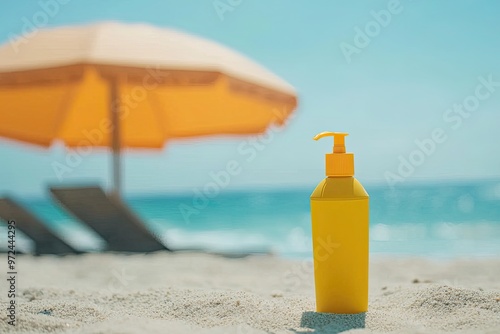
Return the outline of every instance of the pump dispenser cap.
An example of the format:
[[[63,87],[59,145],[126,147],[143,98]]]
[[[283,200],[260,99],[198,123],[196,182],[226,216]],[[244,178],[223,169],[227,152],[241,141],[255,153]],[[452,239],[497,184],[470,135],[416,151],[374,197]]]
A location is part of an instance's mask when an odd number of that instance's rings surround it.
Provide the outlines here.
[[[346,153],[345,144],[345,137],[349,134],[340,132],[322,132],[313,137],[314,140],[318,140],[324,137],[330,136],[334,136],[334,141],[333,152],[325,155],[326,161],[326,175],[328,176],[337,177],[354,176],[354,157],[353,153]]]

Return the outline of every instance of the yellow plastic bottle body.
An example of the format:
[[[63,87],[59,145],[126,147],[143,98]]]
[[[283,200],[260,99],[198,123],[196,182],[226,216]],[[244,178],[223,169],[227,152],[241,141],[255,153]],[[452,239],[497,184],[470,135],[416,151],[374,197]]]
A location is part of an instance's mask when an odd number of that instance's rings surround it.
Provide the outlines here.
[[[317,187],[311,196],[311,208],[314,266],[317,312],[348,314],[366,312],[368,308],[369,232],[369,197],[362,185],[353,177],[327,177]]]

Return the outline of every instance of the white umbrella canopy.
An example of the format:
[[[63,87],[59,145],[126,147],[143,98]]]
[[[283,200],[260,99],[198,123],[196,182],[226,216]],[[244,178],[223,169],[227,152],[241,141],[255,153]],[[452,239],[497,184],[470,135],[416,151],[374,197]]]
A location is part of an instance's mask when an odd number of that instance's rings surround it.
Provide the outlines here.
[[[160,69],[170,69],[211,72],[217,72],[289,95],[296,96],[295,90],[291,85],[260,65],[239,53],[216,42],[172,29],[155,27],[147,24],[127,24],[116,22],[103,22],[89,25],[60,27],[40,30],[32,37],[15,48],[8,43],[0,47],[0,73],[6,81],[10,72],[59,67],[66,65],[81,64],[109,65],[142,68],[154,66]]]

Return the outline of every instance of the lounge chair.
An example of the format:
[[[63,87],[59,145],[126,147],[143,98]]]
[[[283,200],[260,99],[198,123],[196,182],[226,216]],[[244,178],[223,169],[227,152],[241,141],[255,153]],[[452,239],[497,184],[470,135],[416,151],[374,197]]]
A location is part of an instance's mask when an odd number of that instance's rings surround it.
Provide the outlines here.
[[[107,194],[99,187],[93,186],[88,187],[66,188],[50,188],[50,191],[56,200],[71,214],[83,223],[87,224],[107,242],[107,250],[111,251],[128,252],[151,252],[161,250],[169,250],[154,234],[149,231],[143,223],[121,199]]]
[[[35,254],[59,254],[80,253],[61,239],[50,230],[46,226],[42,221],[22,206],[10,198],[0,198],[0,218],[6,221],[13,220],[16,222],[16,228],[25,234],[35,242]]]

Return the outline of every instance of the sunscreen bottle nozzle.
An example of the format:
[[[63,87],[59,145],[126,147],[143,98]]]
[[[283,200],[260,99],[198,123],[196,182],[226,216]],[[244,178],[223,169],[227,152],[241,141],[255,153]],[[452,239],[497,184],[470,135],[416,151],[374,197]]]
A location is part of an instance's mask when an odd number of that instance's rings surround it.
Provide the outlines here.
[[[354,155],[351,153],[346,153],[345,144],[345,137],[349,134],[342,132],[322,132],[313,137],[314,140],[318,140],[324,137],[331,136],[334,138],[334,144],[333,148],[332,153],[326,155],[326,176],[354,176]]]
[[[319,134],[312,138],[315,140],[318,140],[324,137],[331,136],[335,137],[334,138],[334,142],[333,153],[345,153],[345,138],[348,134],[349,133],[337,132],[323,132]]]

